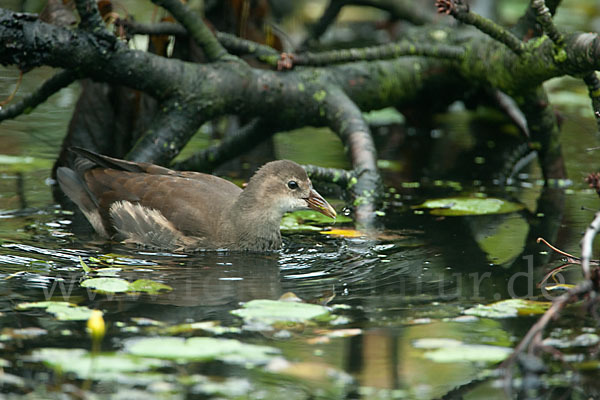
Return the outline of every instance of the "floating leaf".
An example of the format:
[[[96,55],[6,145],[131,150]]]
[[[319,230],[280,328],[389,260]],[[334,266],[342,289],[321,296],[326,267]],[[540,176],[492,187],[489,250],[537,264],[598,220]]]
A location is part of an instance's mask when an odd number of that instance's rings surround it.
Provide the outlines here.
[[[150,280],[144,279],[139,279],[129,284],[129,291],[140,292],[144,292],[150,294],[157,294],[161,291],[169,291],[173,290],[172,287],[162,283]]]
[[[521,204],[510,202],[496,198],[463,198],[458,197],[454,198],[447,198],[428,200],[414,208],[424,208],[431,209],[430,213],[435,215],[450,216],[473,215],[480,215],[510,213],[521,210],[525,207]]]
[[[454,345],[425,352],[423,356],[428,359],[435,362],[444,363],[469,362],[479,362],[496,363],[505,360],[512,352],[511,348],[487,345],[463,344],[458,345]]]
[[[187,339],[176,337],[159,337],[155,338],[140,338],[130,339],[125,342],[125,349],[128,353],[139,356],[159,358],[164,359],[208,361],[217,359],[228,362],[256,365],[266,363],[279,353],[278,349],[271,347],[248,344],[232,339],[222,339],[206,337],[195,337]]]
[[[83,306],[78,306],[72,303],[52,301],[41,301],[43,302],[22,303],[17,305],[16,310],[27,310],[35,308],[42,308],[47,312],[55,315],[58,320],[88,320],[93,310]]]
[[[245,303],[241,309],[232,310],[231,313],[242,318],[246,321],[257,321],[269,325],[279,322],[298,322],[303,323],[313,319],[321,320],[326,319],[330,316],[329,310],[325,307],[319,305],[302,303],[285,301],[278,301],[262,299],[258,299]]]
[[[128,292],[130,283],[126,280],[118,278],[92,278],[82,281],[80,286],[93,289],[103,292],[108,293]]]
[[[507,318],[519,316],[534,315],[542,314],[551,306],[552,302],[545,302],[521,299],[508,299],[487,305],[478,305],[464,311],[464,314],[488,318]]]
[[[32,356],[33,360],[42,361],[47,365],[61,372],[73,373],[81,378],[93,378],[102,380],[115,379],[122,373],[142,372],[154,368],[162,367],[166,365],[165,361],[156,359],[138,357],[133,355],[121,353],[104,353],[93,356],[87,351],[83,349],[47,348],[42,348],[33,351]]]

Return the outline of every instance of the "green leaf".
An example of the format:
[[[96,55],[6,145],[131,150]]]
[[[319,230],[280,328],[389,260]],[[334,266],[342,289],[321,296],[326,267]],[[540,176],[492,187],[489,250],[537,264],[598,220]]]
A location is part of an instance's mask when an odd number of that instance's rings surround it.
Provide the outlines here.
[[[468,344],[460,343],[461,344],[448,346],[434,350],[425,352],[423,356],[428,359],[435,362],[442,363],[471,362],[477,362],[496,363],[505,360],[512,352],[511,348],[495,346],[485,345]]]
[[[232,310],[231,313],[242,318],[246,321],[259,322],[269,325],[279,322],[298,322],[303,323],[313,319],[321,320],[326,319],[330,316],[329,310],[325,307],[318,305],[294,302],[259,299],[245,303],[241,309]]]
[[[150,294],[158,294],[161,290],[168,291],[173,290],[172,287],[162,283],[150,280],[144,279],[139,279],[129,284],[129,291],[140,292],[144,292]]]
[[[508,318],[520,316],[535,315],[543,314],[551,305],[551,302],[545,302],[521,299],[509,299],[486,305],[478,305],[468,309],[463,312],[465,314],[488,318]]]
[[[43,308],[47,312],[54,315],[58,320],[68,321],[69,320],[86,320],[90,317],[92,310],[83,306],[78,306],[72,303],[64,302],[45,301],[41,302],[23,303],[17,305],[16,310],[26,310],[36,308]]]
[[[129,289],[129,282],[123,279],[117,278],[93,278],[82,281],[80,286],[93,289],[103,292],[108,293],[112,293],[127,292]]]
[[[187,339],[176,337],[158,337],[154,338],[138,338],[130,339],[125,342],[125,351],[134,355],[164,359],[208,361],[217,359],[228,362],[256,365],[266,363],[279,353],[278,349],[271,347],[248,344],[232,339],[224,339],[205,337],[195,337]]]
[[[479,215],[498,214],[515,212],[524,209],[523,205],[496,198],[463,198],[457,197],[455,198],[447,198],[428,200],[414,208],[424,208],[431,209],[430,213],[435,215],[450,216],[475,215]]]
[[[166,365],[165,361],[156,359],[145,358],[137,357],[133,355],[120,353],[105,353],[92,356],[89,352],[83,349],[46,348],[42,348],[33,351],[32,358],[37,361],[41,361],[58,371],[72,373],[83,379],[94,377],[93,378],[102,380],[117,379],[119,374],[126,373],[147,371],[152,368],[158,368]]]

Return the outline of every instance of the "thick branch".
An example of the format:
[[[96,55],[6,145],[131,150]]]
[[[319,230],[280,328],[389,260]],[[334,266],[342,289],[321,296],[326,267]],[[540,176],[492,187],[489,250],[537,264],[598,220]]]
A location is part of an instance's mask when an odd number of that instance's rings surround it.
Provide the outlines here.
[[[63,88],[68,86],[77,79],[77,75],[72,70],[66,70],[58,73],[43,83],[41,87],[16,103],[0,109],[0,121],[13,118],[21,114],[33,109],[43,102],[49,97]]]
[[[193,155],[185,160],[173,165],[173,168],[180,170],[211,171],[219,165],[242,154],[263,141],[275,133],[277,128],[264,119],[256,118],[244,126],[236,133],[226,137],[217,145],[212,146]]]
[[[537,149],[544,178],[548,184],[550,179],[561,179],[566,178],[566,172],[560,142],[560,131],[556,120],[556,116],[548,100],[545,90],[541,86],[535,90],[528,93],[521,99],[520,106],[526,116],[533,146]]]
[[[133,148],[128,154],[126,158],[135,161],[150,162],[162,165],[167,165],[179,152],[204,121],[201,114],[197,113],[195,109],[189,107],[176,99],[171,99],[160,104],[158,113],[155,115],[150,128],[138,141]]]
[[[106,29],[98,8],[96,0],[76,0],[75,3],[80,19],[79,28],[104,35],[111,35]]]
[[[588,93],[590,98],[592,102],[592,106],[594,114],[597,124],[598,132],[600,132],[600,82],[595,71],[594,71],[584,76],[584,81],[588,88]]]
[[[312,165],[303,165],[303,167],[307,172],[310,178],[314,181],[318,181],[329,182],[334,183],[343,187],[347,188],[354,179],[356,179],[354,172],[342,169],[332,168],[326,168],[318,166]]]
[[[375,204],[377,203],[382,183],[376,165],[376,149],[368,125],[363,119],[361,111],[347,95],[339,90],[334,88],[328,90],[323,100],[325,118],[330,128],[338,133],[351,157],[356,182],[351,188],[355,198],[354,205],[356,209],[356,221],[361,228],[368,229],[375,227]]]
[[[166,9],[172,14],[174,18],[182,24],[190,34],[193,39],[204,51],[208,59],[212,61],[216,61],[224,59],[229,54],[221,45],[206,25],[201,17],[191,10],[182,2],[178,0],[151,0],[156,4]]]

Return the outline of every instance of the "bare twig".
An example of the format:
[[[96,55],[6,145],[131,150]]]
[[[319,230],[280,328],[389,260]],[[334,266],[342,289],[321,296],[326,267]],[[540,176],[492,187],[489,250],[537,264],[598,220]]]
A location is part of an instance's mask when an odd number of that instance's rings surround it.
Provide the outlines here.
[[[548,36],[556,45],[560,47],[564,46],[564,36],[560,33],[556,27],[553,22],[551,13],[544,0],[533,0],[531,5],[534,9],[536,13],[536,18],[542,27],[544,31]]]
[[[522,54],[524,51],[524,45],[522,41],[505,28],[482,16],[470,11],[468,5],[462,0],[436,0],[436,6],[439,13],[444,13],[452,16],[459,21],[473,26],[494,39],[504,44],[516,54]]]
[[[12,118],[22,114],[25,110],[29,110],[33,109],[43,102],[49,97],[63,88],[69,85],[77,79],[77,75],[72,70],[66,70],[58,73],[43,83],[41,87],[16,103],[9,106],[5,107],[0,110],[0,121]]]
[[[465,55],[465,51],[462,47],[456,46],[442,46],[423,44],[417,44],[405,42],[398,42],[375,46],[327,51],[316,53],[307,52],[296,54],[291,54],[283,53],[280,62],[279,69],[291,69],[294,65],[315,66],[320,66],[341,63],[359,61],[368,61],[390,59],[402,56],[421,56],[434,57],[440,59],[444,59],[461,60]]]

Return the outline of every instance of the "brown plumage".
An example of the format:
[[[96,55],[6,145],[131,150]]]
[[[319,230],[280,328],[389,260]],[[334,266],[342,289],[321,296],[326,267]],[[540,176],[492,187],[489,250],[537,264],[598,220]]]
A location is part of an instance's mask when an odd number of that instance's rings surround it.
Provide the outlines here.
[[[224,179],[203,173],[175,171],[149,163],[137,163],[104,156],[79,148],[71,148],[79,157],[73,169],[62,167],[57,170],[57,178],[61,188],[81,210],[96,231],[102,236],[155,248],[188,251],[223,248],[234,250],[265,251],[281,248],[281,238],[279,227],[283,214],[290,211],[311,208],[333,218],[336,214],[332,207],[315,191],[304,169],[292,161],[283,160],[267,163],[256,172],[244,190]]]

